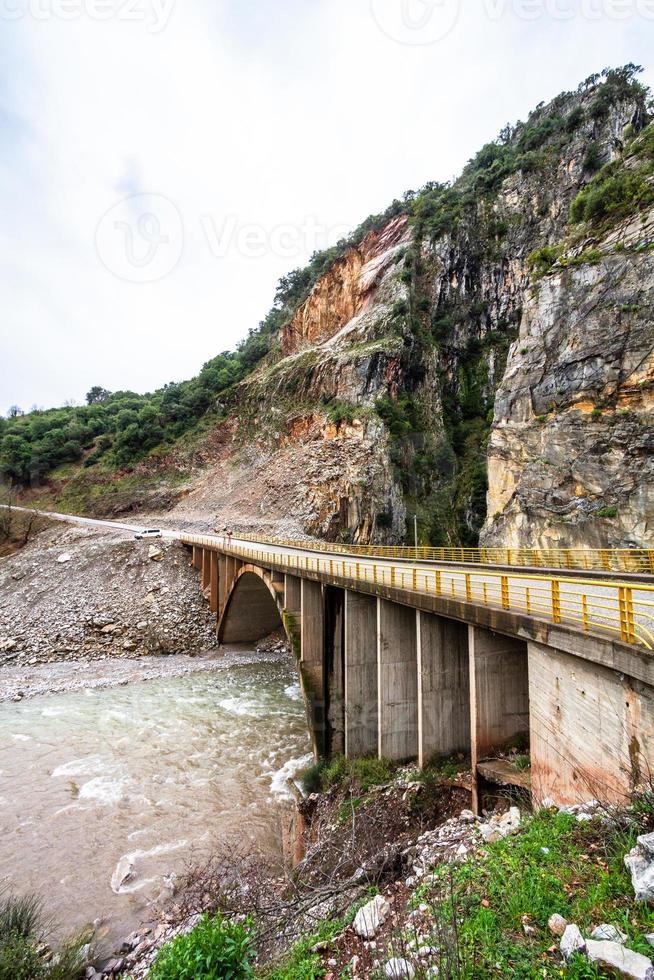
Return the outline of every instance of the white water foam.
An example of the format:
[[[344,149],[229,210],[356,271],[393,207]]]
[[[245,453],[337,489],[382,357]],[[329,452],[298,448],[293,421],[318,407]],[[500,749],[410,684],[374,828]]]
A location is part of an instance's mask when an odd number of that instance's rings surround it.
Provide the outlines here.
[[[313,754],[309,753],[301,757],[289,759],[282,767],[271,775],[271,789],[272,793],[282,798],[289,799],[293,798],[292,794],[288,788],[287,784],[287,780],[293,780],[297,773],[312,764],[314,760]]]

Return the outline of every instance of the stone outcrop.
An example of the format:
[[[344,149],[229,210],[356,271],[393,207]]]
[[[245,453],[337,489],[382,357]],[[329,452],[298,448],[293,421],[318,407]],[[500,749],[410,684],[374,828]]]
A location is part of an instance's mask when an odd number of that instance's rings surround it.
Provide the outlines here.
[[[654,295],[654,252],[638,252],[638,245],[654,234],[654,213],[647,221],[623,228],[620,240],[624,247],[617,252],[604,241],[600,243],[601,260],[552,273],[528,293],[519,335],[512,348],[504,378],[498,390],[488,458],[489,485],[488,516],[483,543],[511,546],[569,547],[651,545],[654,540],[654,341],[651,317]]]

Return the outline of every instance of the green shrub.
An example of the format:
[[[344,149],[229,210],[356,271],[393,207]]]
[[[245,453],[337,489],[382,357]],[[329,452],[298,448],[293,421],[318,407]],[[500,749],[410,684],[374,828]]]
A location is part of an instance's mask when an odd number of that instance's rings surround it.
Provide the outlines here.
[[[601,509],[595,512],[595,517],[600,518],[612,519],[618,516],[618,508],[615,506],[609,506]]]
[[[219,914],[213,919],[205,913],[190,933],[178,936],[160,950],[150,973],[151,980],[238,980],[254,977],[251,943],[246,926],[223,919]]]
[[[600,223],[609,218],[618,219],[654,202],[654,187],[648,179],[644,168],[635,169],[622,169],[613,162],[605,166],[576,197],[571,205],[570,218],[573,225],[583,222]]]
[[[583,165],[585,170],[595,173],[601,167],[601,156],[598,144],[595,142],[591,142],[588,146],[584,158]]]
[[[542,277],[547,274],[555,263],[560,257],[563,251],[563,245],[558,244],[546,245],[530,253],[527,259],[527,266],[532,275],[537,279]]]

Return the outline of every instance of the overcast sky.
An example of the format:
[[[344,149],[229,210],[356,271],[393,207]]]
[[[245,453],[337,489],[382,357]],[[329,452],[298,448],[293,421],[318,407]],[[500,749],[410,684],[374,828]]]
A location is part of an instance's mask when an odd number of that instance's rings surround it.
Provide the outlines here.
[[[58,405],[71,398],[80,402],[91,385],[145,391],[195,375],[205,360],[235,345],[271,306],[277,279],[409,188],[454,176],[472,154],[507,122],[525,118],[531,108],[606,66],[634,61],[645,65],[654,48],[654,0],[211,0],[0,0],[0,281],[4,337],[0,362],[0,408]]]

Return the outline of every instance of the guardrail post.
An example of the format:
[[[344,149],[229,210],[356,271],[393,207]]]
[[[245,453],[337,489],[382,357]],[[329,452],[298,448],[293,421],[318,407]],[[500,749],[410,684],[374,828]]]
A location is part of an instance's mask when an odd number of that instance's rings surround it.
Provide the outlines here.
[[[415,568],[413,569],[412,582],[412,587],[414,592],[417,591],[417,569]]]
[[[551,584],[552,604],[553,621],[557,624],[561,622],[560,582],[556,579],[553,579]]]
[[[442,573],[439,571],[435,571],[435,591],[436,595],[441,595],[442,589]]]
[[[601,550],[599,553],[602,566],[604,570],[609,571],[611,567],[610,564],[610,555],[609,551],[605,550]]]
[[[395,587],[395,579],[396,575],[395,570],[395,566],[391,566],[390,573],[390,583],[391,587]]]
[[[466,599],[468,602],[472,602],[472,588],[471,577],[470,573],[465,573]]]
[[[654,550],[649,550],[645,553],[649,561],[649,569],[651,574],[654,574]]]
[[[633,597],[631,587],[620,587],[618,590],[620,617],[621,637],[623,641],[632,644],[635,642],[634,620]]]
[[[502,607],[507,610],[510,608],[509,581],[508,576],[504,575],[501,578],[501,585]]]

